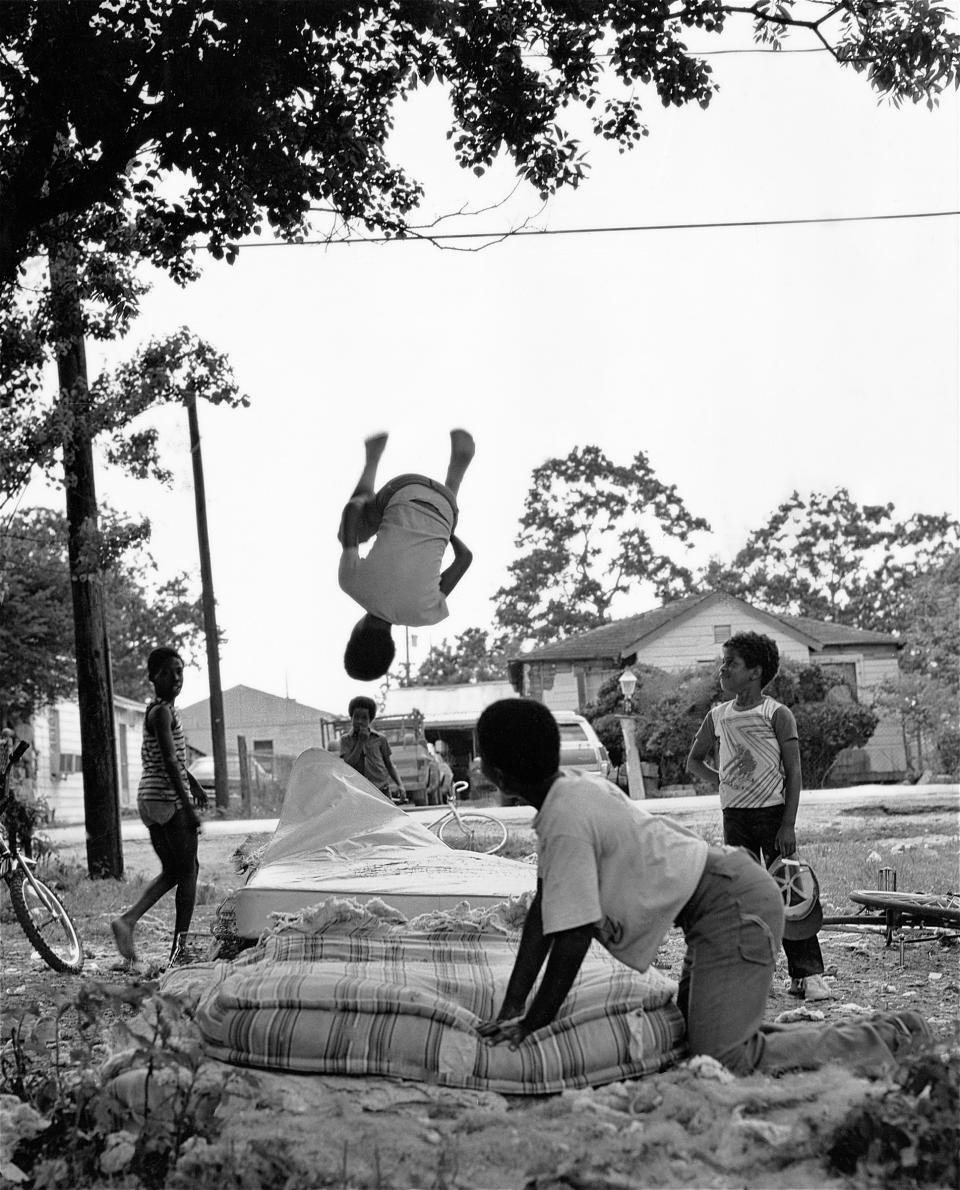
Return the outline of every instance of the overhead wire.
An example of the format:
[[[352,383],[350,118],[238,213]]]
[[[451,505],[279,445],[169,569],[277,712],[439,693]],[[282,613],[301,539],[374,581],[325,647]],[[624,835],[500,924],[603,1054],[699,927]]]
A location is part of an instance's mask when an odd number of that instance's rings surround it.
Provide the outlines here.
[[[460,232],[421,232],[411,229],[403,235],[350,236],[288,241],[245,241],[236,245],[239,250],[250,248],[284,248],[308,246],[328,246],[391,243],[411,243],[454,240],[478,240],[546,236],[589,235],[675,231],[817,225],[943,218],[960,216],[960,209],[946,210],[742,220],[642,224],[564,228],[520,228],[515,230]]]

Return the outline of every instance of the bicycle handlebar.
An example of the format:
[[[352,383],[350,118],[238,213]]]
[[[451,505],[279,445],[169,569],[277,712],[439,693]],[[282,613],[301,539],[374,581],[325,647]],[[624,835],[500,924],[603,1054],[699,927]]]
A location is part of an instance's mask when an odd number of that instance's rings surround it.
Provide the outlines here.
[[[20,738],[4,762],[2,772],[0,772],[0,796],[5,795],[6,791],[6,786],[11,769],[23,755],[29,746],[29,742]]]

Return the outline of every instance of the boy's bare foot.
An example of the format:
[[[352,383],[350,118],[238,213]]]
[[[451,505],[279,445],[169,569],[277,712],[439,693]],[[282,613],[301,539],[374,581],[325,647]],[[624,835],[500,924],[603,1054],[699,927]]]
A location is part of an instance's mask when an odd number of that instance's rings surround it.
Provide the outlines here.
[[[367,438],[364,443],[367,463],[378,463],[385,449],[388,439],[388,434],[384,432],[379,434],[373,435]]]
[[[115,918],[111,923],[111,929],[120,955],[131,964],[137,962],[137,956],[133,940],[133,928],[121,918]]]
[[[464,429],[457,428],[450,431],[451,445],[451,455],[467,461],[471,460],[475,453],[475,443],[472,435]]]

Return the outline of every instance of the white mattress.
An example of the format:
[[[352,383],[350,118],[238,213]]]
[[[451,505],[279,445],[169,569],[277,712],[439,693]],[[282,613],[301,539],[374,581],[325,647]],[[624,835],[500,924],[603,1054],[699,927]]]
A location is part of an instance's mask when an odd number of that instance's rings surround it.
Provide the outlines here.
[[[275,834],[265,850],[260,867],[233,899],[239,936],[253,940],[272,924],[271,913],[295,913],[328,897],[380,898],[408,917],[468,901],[472,908],[486,907],[536,888],[536,870],[532,865],[495,856],[452,850],[415,819],[392,805],[364,778],[336,756],[322,749],[311,749],[301,754],[294,765]]]

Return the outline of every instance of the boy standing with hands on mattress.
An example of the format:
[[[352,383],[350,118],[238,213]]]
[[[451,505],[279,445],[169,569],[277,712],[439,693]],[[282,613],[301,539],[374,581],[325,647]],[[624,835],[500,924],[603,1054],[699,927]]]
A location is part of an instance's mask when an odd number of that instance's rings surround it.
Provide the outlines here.
[[[402,474],[375,492],[376,472],[387,441],[386,433],[365,440],[365,463],[359,482],[343,511],[338,536],[342,549],[338,578],[340,587],[366,610],[353,629],[344,656],[345,671],[354,680],[371,681],[386,674],[396,652],[391,631],[394,623],[412,627],[436,624],[448,616],[446,599],[471,565],[472,554],[454,532],[458,517],[457,494],[476,447],[472,436],[461,428],[450,432],[451,445],[449,464],[444,484],[420,474]],[[361,559],[358,546],[375,537],[370,553]],[[440,570],[448,542],[454,553],[450,565]]]

